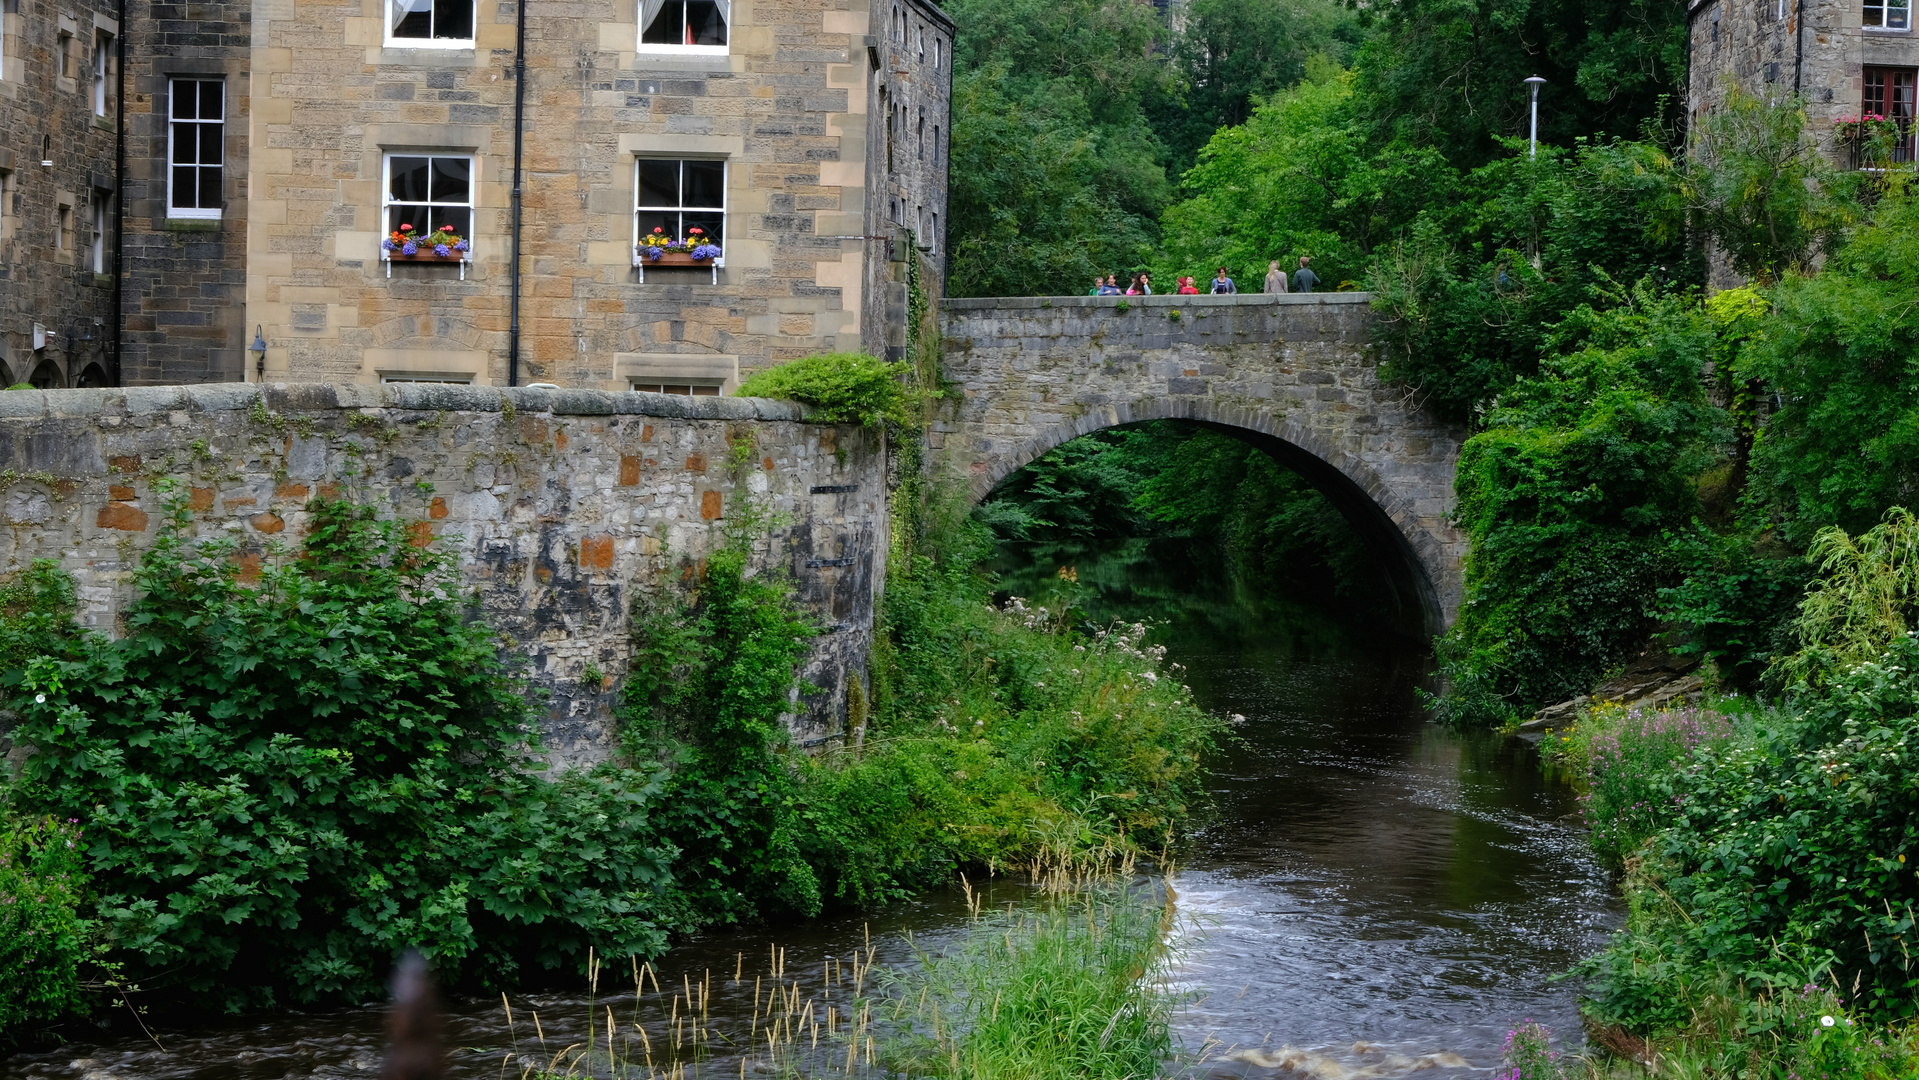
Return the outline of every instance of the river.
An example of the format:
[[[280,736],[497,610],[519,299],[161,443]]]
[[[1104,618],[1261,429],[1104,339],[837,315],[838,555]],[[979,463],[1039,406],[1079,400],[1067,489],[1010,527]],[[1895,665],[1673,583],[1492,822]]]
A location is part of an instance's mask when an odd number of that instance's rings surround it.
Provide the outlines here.
[[[1416,695],[1428,668],[1422,654],[1377,628],[1345,621],[1234,580],[1203,547],[1181,540],[1074,546],[1021,545],[1000,553],[1006,588],[1028,596],[1046,588],[1062,565],[1077,568],[1084,610],[1095,619],[1150,620],[1203,707],[1246,718],[1216,766],[1212,803],[1173,880],[1181,908],[1196,928],[1177,976],[1192,1002],[1179,1013],[1178,1034],[1207,1076],[1397,1075],[1419,1059],[1466,1062],[1419,1076],[1466,1076],[1495,1064],[1508,1029],[1526,1018],[1546,1023],[1571,1045],[1579,1042],[1574,986],[1554,978],[1598,947],[1623,914],[1608,876],[1587,851],[1570,792],[1543,779],[1531,749],[1514,740],[1452,732],[1425,722]],[[378,1075],[382,1010],[369,1008],[265,1016],[142,1035],[107,1028],[100,1039],[0,1061],[0,1080],[267,1080]],[[911,942],[935,949],[965,923],[964,901],[957,892],[928,895],[872,914],[705,936],[677,948],[654,966],[664,984],[711,985],[710,1025],[721,1030],[748,1026],[754,984],[785,949],[786,976],[809,996],[826,991],[827,956],[846,959],[868,938],[880,963],[908,961]],[[457,1049],[450,1076],[475,1079],[519,1075],[505,1048],[549,1055],[587,1036],[586,1018],[601,1009],[576,994],[515,995],[511,1030],[499,999],[450,1002],[447,1035]],[[707,1077],[740,1076],[738,1057],[721,1053],[701,1067]],[[602,975],[602,999],[632,984],[624,968]],[[1282,1046],[1312,1051],[1298,1072],[1278,1065]],[[1004,880],[990,886],[993,902],[1022,899],[1025,890]]]

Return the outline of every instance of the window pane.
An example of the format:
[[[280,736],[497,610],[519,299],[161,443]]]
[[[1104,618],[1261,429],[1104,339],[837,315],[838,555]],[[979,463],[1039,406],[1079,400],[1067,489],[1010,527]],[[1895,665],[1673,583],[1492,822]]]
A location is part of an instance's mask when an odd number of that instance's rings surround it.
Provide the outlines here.
[[[642,30],[641,42],[648,44],[683,44],[685,9],[684,0],[667,0],[653,21]]]
[[[708,212],[704,213],[688,212],[683,215],[684,224],[688,231],[695,227],[702,228],[706,239],[714,243],[721,243],[723,239],[723,214]]]
[[[197,127],[199,132],[197,164],[206,165],[220,165],[224,163],[223,150],[223,141],[224,125],[206,124],[191,125]]]
[[[224,100],[223,83],[216,81],[200,81],[199,85],[199,118],[209,120],[223,120],[223,106]]]
[[[423,202],[428,198],[428,182],[429,172],[428,159],[423,157],[395,156],[390,159],[390,195],[393,200]]]
[[[199,192],[197,206],[204,209],[218,209],[222,206],[221,191],[222,169],[215,167],[198,169],[199,181]]]
[[[172,169],[172,179],[170,187],[170,200],[173,207],[185,209],[197,207],[197,185],[196,170],[190,166],[177,166]]]
[[[686,16],[688,28],[689,44],[704,45],[725,45],[727,41],[727,27],[714,0],[688,0]]]
[[[679,176],[680,162],[642,159],[639,163],[639,196],[638,205],[649,207],[677,207],[679,203]]]
[[[661,230],[658,235],[672,239],[679,239],[679,216],[676,212],[642,211],[638,214],[641,239],[654,234],[655,229]]]
[[[437,157],[432,159],[431,198],[437,202],[469,203],[470,160],[466,158]]]
[[[423,232],[430,232],[443,227],[462,237],[470,237],[470,210],[464,207],[454,207],[436,206],[418,216],[431,220],[414,223]]]
[[[683,206],[720,209],[724,206],[724,186],[725,166],[724,162],[691,160],[684,162],[685,191]]]
[[[198,83],[190,80],[175,80],[170,85],[170,109],[172,118],[191,118],[197,114],[197,97]]]
[[[696,385],[691,388],[691,396],[709,396],[716,397],[720,395],[720,387],[711,385]]]
[[[434,37],[446,39],[468,39],[473,37],[473,0],[436,0],[434,7]]]

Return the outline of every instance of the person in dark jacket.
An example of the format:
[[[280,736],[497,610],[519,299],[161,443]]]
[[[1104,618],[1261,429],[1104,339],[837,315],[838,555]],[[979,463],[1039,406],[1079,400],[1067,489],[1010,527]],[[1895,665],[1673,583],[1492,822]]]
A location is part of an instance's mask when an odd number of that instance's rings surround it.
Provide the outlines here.
[[[1314,292],[1321,281],[1309,267],[1312,258],[1303,255],[1299,259],[1299,268],[1293,276],[1293,292],[1306,293]]]

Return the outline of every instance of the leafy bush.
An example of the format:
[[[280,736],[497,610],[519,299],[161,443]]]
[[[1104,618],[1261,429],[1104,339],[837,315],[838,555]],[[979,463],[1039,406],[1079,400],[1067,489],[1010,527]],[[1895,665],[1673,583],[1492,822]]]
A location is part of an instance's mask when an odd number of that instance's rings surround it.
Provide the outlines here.
[[[876,426],[884,422],[911,423],[908,391],[902,379],[902,368],[871,356],[857,353],[832,353],[811,355],[755,373],[740,385],[737,396],[788,399],[816,407],[812,418],[824,422]]]
[[[1689,522],[1698,505],[1693,477],[1716,459],[1725,437],[1725,414],[1706,403],[1697,374],[1719,330],[1693,298],[1659,294],[1644,282],[1606,312],[1582,307],[1554,330],[1559,353],[1542,360],[1540,375],[1518,382],[1486,415],[1486,427],[1463,446],[1457,474],[1458,522],[1473,542],[1465,563],[1466,598],[1456,625],[1439,646],[1442,671],[1452,683],[1439,711],[1455,723],[1492,723],[1583,692],[1648,636],[1658,588],[1673,581],[1664,534]]]
[[[80,967],[88,960],[90,925],[80,914],[87,881],[80,828],[74,823],[45,818],[30,820],[0,815],[0,989],[0,1041],[29,1023],[53,1021],[68,1013],[86,1011],[86,997],[80,985]]]
[[[661,789],[655,772],[574,772],[555,782],[533,776],[532,713],[522,685],[501,665],[493,636],[461,608],[449,556],[409,545],[401,525],[341,503],[317,502],[299,558],[274,562],[249,583],[225,540],[190,545],[169,528],[142,560],[124,639],[83,638],[27,664],[18,736],[36,746],[13,795],[23,809],[87,823],[89,868],[101,892],[96,913],[134,978],[220,1006],[377,995],[394,954],[417,944],[446,972],[489,981],[510,977],[523,963],[554,968],[583,955],[590,942],[616,954],[656,952],[674,916],[659,909],[672,855],[647,824]]]
[[[1911,1016],[1919,1005],[1919,976],[1910,953],[1919,878],[1919,784],[1907,759],[1919,737],[1919,635],[1898,639],[1883,658],[1843,673],[1827,688],[1797,698],[1797,713],[1771,713],[1744,726],[1739,738],[1699,746],[1688,766],[1671,774],[1669,827],[1656,837],[1628,884],[1634,910],[1627,930],[1588,965],[1595,1009],[1601,1020],[1647,1031],[1677,1028],[1702,995],[1723,983],[1796,990],[1810,982],[1840,987],[1855,1015],[1880,1020]]]
[[[1589,827],[1592,846],[1608,864],[1616,868],[1669,823],[1675,804],[1672,775],[1687,764],[1695,748],[1720,743],[1733,736],[1733,723],[1715,712],[1694,707],[1652,713],[1602,705],[1547,747],[1549,754],[1575,776],[1582,795],[1583,815]]]
[[[1919,523],[1905,507],[1893,507],[1881,523],[1855,539],[1836,526],[1816,533],[1807,556],[1822,576],[1809,587],[1792,626],[1800,650],[1779,660],[1768,674],[1777,684],[1789,687],[1822,684],[1838,672],[1874,658],[1909,632],[1908,618],[1919,599]]]

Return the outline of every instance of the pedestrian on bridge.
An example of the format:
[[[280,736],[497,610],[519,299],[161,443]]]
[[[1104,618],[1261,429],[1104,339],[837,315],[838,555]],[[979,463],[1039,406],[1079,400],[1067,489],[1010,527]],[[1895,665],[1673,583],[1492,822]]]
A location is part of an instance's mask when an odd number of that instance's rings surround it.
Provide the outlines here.
[[[1314,292],[1321,281],[1309,267],[1311,260],[1310,256],[1300,256],[1299,261],[1299,268],[1293,276],[1293,292],[1309,293]]]
[[[1270,294],[1288,294],[1288,275],[1280,269],[1280,262],[1272,259],[1269,263],[1269,270],[1265,277],[1265,293]]]
[[[1194,284],[1192,276],[1183,276],[1178,279],[1180,286],[1177,292],[1182,295],[1197,295],[1199,291]]]
[[[1218,268],[1216,277],[1211,284],[1211,294],[1236,294],[1237,290],[1233,280],[1228,276],[1227,269],[1223,266]]]

